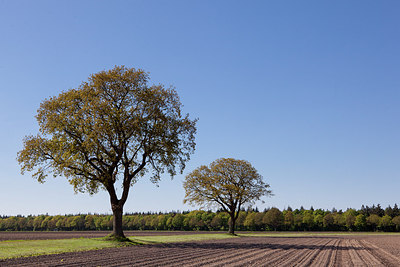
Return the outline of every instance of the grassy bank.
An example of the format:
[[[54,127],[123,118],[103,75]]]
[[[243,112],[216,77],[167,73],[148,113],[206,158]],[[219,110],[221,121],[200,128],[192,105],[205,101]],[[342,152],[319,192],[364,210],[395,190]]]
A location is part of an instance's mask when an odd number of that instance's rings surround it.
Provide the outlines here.
[[[145,244],[160,243],[170,243],[179,242],[200,241],[205,240],[220,239],[235,238],[238,236],[234,236],[226,234],[195,234],[191,235],[183,235],[153,236],[134,236],[128,237],[133,241],[139,243]]]
[[[27,240],[18,240],[0,241],[0,259],[3,259],[19,257],[24,257],[48,254],[57,254],[67,252],[94,250],[111,247],[116,247],[127,244],[121,244],[121,242],[109,241],[102,238],[76,238],[72,239]],[[234,237],[227,234],[195,234],[191,235],[180,235],[158,236],[133,236],[128,238],[132,241],[131,245],[138,244],[170,243],[177,242],[183,242],[230,238]]]
[[[400,233],[386,232],[250,232],[248,233],[240,233],[237,235],[244,237],[301,237],[322,236],[352,236],[383,235],[400,235]]]
[[[0,242],[0,259],[31,256],[47,254],[54,254],[66,252],[78,251],[93,250],[100,249],[108,247],[115,247],[121,245],[116,242],[110,241],[106,241],[99,239],[77,238],[79,239],[65,239],[43,240],[16,240],[4,241]]]

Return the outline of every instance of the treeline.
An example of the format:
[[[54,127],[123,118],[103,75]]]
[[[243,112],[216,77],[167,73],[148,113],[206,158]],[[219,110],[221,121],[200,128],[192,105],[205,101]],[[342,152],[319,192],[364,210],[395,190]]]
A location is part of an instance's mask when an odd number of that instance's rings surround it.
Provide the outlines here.
[[[379,205],[370,207],[362,206],[360,210],[349,209],[345,211],[333,209],[329,210],[315,209],[311,208],[307,210],[302,207],[294,210],[289,207],[282,211],[276,208],[267,209],[261,212],[257,209],[249,209],[241,211],[237,220],[236,230],[243,231],[400,231],[400,211],[397,205],[383,209]],[[124,214],[123,219],[124,230],[171,230],[224,231],[228,230],[229,215],[221,211],[216,212],[196,210],[195,211],[162,213],[142,213]],[[62,231],[85,230],[112,230],[112,215],[82,214],[78,215],[60,215],[52,216],[48,215],[0,217],[0,231]]]

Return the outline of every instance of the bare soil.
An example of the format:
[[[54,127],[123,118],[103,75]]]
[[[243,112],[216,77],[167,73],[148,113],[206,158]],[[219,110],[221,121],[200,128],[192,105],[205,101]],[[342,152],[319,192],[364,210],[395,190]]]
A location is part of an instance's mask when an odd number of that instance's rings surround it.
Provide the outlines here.
[[[351,236],[323,237],[243,237],[230,239],[168,244],[149,245],[101,249],[103,250],[70,253],[13,259],[0,261],[0,266],[141,266],[400,266],[400,236]]]

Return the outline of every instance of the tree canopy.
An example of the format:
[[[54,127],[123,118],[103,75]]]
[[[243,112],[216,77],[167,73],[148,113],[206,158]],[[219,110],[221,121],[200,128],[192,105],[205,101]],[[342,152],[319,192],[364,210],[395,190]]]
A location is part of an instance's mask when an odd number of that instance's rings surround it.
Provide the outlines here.
[[[194,205],[199,205],[204,207],[219,206],[230,215],[230,222],[229,233],[234,234],[235,222],[239,215],[240,210],[243,205],[249,205],[253,204],[263,196],[272,194],[269,188],[269,184],[265,183],[262,176],[257,171],[248,161],[229,158],[221,158],[211,163],[209,167],[204,165],[199,167],[186,176],[184,183],[184,188],[186,193],[184,201]]]
[[[388,207],[383,210],[383,215],[379,217],[380,210],[374,210],[369,207],[357,210],[349,209],[345,211],[316,209],[293,209],[289,207],[281,211],[276,208],[265,209],[262,213],[257,208],[242,208],[236,223],[236,229],[243,231],[304,231],[308,230],[317,231],[371,231],[400,232],[400,209]],[[229,214],[220,210],[215,212],[199,210],[178,212],[174,211],[165,213],[143,212],[125,213],[123,220],[123,229],[128,230],[174,230],[197,231],[219,231],[229,229]],[[110,230],[113,226],[113,215],[88,214],[52,215],[25,216],[0,216],[0,231],[52,231],[57,230],[67,231],[90,230]],[[355,220],[348,221],[349,215],[355,216]]]
[[[130,188],[139,177],[151,170],[151,181],[156,182],[160,179],[160,175],[166,171],[172,176],[176,174],[176,165],[181,173],[185,166],[185,162],[190,159],[190,154],[194,152],[195,146],[196,120],[190,120],[188,114],[183,115],[181,109],[182,105],[174,88],[166,88],[162,85],[148,86],[149,75],[142,70],[117,66],[111,70],[100,72],[92,75],[76,89],[66,91],[41,103],[36,118],[39,125],[39,134],[28,136],[24,139],[24,148],[17,154],[22,173],[32,170],[34,178],[43,183],[50,172],[55,176],[65,176],[77,192],[97,193],[100,188],[108,191],[114,216],[114,235],[123,237],[122,228],[122,209],[127,199]],[[116,183],[120,179],[123,189],[122,194],[119,198],[116,193]]]

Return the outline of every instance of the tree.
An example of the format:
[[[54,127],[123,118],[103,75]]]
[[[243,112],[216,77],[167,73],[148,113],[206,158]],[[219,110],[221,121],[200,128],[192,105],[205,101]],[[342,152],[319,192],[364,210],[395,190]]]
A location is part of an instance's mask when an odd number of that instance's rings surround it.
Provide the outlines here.
[[[239,215],[242,205],[252,205],[264,195],[272,195],[269,189],[269,185],[264,182],[262,177],[250,163],[244,160],[239,160],[231,158],[221,158],[211,163],[209,167],[203,165],[196,169],[186,176],[184,183],[184,187],[186,193],[184,201],[194,205],[196,204],[209,207],[216,205],[221,207],[223,211],[227,212],[230,216],[229,227],[229,233],[234,235],[235,223]]]
[[[358,231],[362,231],[365,230],[366,226],[366,216],[364,214],[361,214],[357,215],[355,220],[354,225]]]
[[[263,218],[265,214],[262,212],[255,212],[254,223],[255,221],[255,227],[257,231],[264,230],[265,230],[265,224],[263,222]]]
[[[247,216],[247,212],[245,211],[241,211],[237,219],[236,220],[236,228],[242,230],[246,229],[245,228],[244,224],[246,220]]]
[[[381,219],[381,217],[380,217],[376,214],[372,214],[366,219],[367,225],[369,225],[371,228],[371,230],[375,231],[377,227],[380,223]]]
[[[113,216],[113,237],[124,238],[122,227],[123,206],[127,200],[130,188],[139,177],[152,170],[151,181],[158,182],[161,174],[166,171],[172,176],[176,174],[176,165],[178,165],[181,173],[195,148],[194,136],[196,131],[196,120],[190,120],[187,114],[182,116],[180,99],[173,88],[166,89],[163,85],[148,86],[149,75],[143,71],[116,65],[114,69],[93,74],[76,89],[69,90],[42,102],[36,117],[39,125],[40,133],[35,136],[27,136],[24,140],[24,147],[18,154],[18,160],[21,165],[21,172],[34,171],[33,176],[40,182],[44,182],[47,175],[51,173],[55,176],[65,176],[77,192],[97,193],[101,189],[106,190],[109,194]],[[122,194],[118,197],[116,190],[117,185],[122,187]]]
[[[279,209],[272,207],[274,208],[269,209],[264,216],[263,221],[268,227],[269,229],[273,229],[275,231],[281,227],[284,223],[284,217],[282,213]]]
[[[321,230],[323,227],[323,221],[324,215],[320,214],[318,214],[314,216],[314,226],[315,226],[317,230]]]
[[[211,227],[215,230],[221,230],[221,229],[223,226],[224,222],[223,218],[219,212],[218,214],[215,215],[217,216],[214,216],[211,222]]]
[[[357,213],[354,209],[347,209],[347,211],[343,213],[344,219],[345,220],[345,224],[348,230],[353,230],[356,219]]]
[[[244,223],[243,223],[247,230],[254,231],[256,230],[256,213],[254,212],[248,212],[246,217]]]
[[[400,211],[397,205],[398,204],[395,204],[392,210],[392,214],[391,217],[393,217],[400,216]]]
[[[326,230],[332,230],[333,227],[335,222],[334,219],[334,215],[333,217],[332,213],[328,213],[324,216],[323,221],[323,225]]]
[[[400,216],[397,216],[392,219],[392,223],[395,225],[396,229],[396,231],[399,231],[400,229]]]
[[[298,213],[294,215],[294,226],[295,230],[304,230],[303,220],[303,216],[302,213]]]
[[[303,224],[306,228],[308,231],[313,229],[314,225],[314,218],[313,211],[309,210],[305,211],[304,210],[303,220]]]
[[[379,225],[380,229],[384,231],[390,231],[393,224],[392,222],[392,218],[390,216],[386,215],[384,215],[381,219]]]
[[[288,230],[292,230],[294,226],[294,217],[291,207],[289,211],[289,206],[288,208],[285,212],[284,210],[284,225],[287,231]]]
[[[182,230],[183,227],[184,217],[182,214],[178,213],[173,217],[172,221],[172,225],[175,231],[176,230]]]

